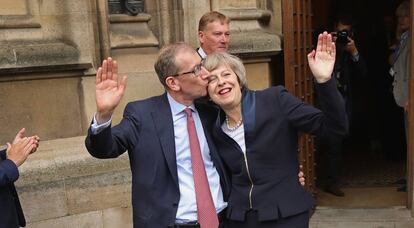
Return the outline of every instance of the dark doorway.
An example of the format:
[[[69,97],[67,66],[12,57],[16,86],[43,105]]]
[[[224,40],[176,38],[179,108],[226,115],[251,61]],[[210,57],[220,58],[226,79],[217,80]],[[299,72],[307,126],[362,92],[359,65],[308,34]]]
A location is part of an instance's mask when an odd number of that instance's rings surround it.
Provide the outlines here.
[[[406,193],[397,191],[406,175],[406,147],[403,110],[395,104],[392,92],[392,77],[388,74],[390,67],[388,60],[390,53],[390,46],[394,40],[395,22],[394,12],[401,0],[378,0],[374,1],[346,0],[313,0],[314,14],[313,25],[316,31],[333,31],[335,18],[341,14],[347,14],[352,16],[354,23],[354,38],[361,56],[366,61],[367,73],[364,77],[351,77],[352,91],[350,113],[351,117],[350,136],[344,141],[339,179],[339,185],[345,192],[345,197],[336,197],[325,193],[321,190],[318,195],[318,203],[327,206],[361,206],[366,205],[372,207],[374,201],[379,201],[378,207],[401,205],[406,205]],[[324,153],[317,153],[317,172],[318,179],[323,179],[324,165]],[[381,193],[396,200],[388,202],[381,200]],[[369,196],[374,196],[379,198],[369,200]],[[319,182],[321,189],[324,185]]]

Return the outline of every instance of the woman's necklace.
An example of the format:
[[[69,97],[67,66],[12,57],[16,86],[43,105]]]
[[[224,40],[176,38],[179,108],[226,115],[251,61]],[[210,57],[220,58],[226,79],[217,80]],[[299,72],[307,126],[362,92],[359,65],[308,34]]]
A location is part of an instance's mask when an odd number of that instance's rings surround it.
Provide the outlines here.
[[[234,127],[230,127],[228,115],[227,117],[227,114],[225,119],[227,128],[229,131],[234,131],[239,128],[242,124],[243,122],[241,117],[240,119]]]

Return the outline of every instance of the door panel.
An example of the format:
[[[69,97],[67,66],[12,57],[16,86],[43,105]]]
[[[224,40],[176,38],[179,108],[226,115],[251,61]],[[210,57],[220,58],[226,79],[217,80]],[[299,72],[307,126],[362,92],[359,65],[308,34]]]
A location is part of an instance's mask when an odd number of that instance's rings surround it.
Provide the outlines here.
[[[286,88],[292,93],[304,101],[313,104],[314,97],[313,94],[313,82],[311,73],[307,63],[307,54],[312,50],[312,33],[311,20],[312,16],[311,7],[311,0],[282,0],[283,18],[284,52],[284,64],[285,72],[284,79]],[[301,134],[299,140],[299,145],[298,150],[300,163],[303,167],[306,178],[306,188],[313,193],[315,193],[315,179],[314,140],[312,136],[305,134]]]
[[[414,73],[414,54],[413,49],[414,41],[413,36],[414,38],[414,32],[413,28],[414,24],[414,5],[412,0],[410,0],[410,22],[411,20],[410,35],[411,39],[410,40],[410,67],[409,74],[410,72],[409,79],[410,77],[409,85],[408,124],[408,130],[407,135],[408,133],[407,147],[408,145],[407,152],[407,207],[411,210],[411,214],[414,218],[414,207],[413,209],[414,197],[413,183],[414,177],[413,163],[414,153],[414,140],[412,140],[414,136],[414,85],[413,87],[414,79],[413,75]]]

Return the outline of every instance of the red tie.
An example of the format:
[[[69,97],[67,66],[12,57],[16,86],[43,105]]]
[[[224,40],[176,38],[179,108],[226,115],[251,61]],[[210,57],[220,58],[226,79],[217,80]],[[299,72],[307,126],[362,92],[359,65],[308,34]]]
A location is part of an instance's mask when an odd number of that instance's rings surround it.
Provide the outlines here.
[[[199,143],[195,126],[193,117],[192,116],[192,111],[190,108],[186,108],[185,111],[187,115],[187,125],[190,143],[191,158],[193,175],[195,188],[196,198],[198,217],[198,221],[202,228],[217,228],[219,224],[218,218],[212,198],[202,157]]]

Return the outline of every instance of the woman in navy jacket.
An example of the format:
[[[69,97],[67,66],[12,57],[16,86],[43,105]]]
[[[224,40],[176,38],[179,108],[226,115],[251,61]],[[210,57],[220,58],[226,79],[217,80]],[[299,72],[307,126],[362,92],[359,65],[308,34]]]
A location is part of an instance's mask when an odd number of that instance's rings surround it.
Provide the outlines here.
[[[16,190],[14,184],[14,182],[18,179],[19,175],[18,167],[23,164],[29,155],[30,154],[36,151],[39,143],[39,136],[24,137],[25,129],[23,128],[17,134],[12,144],[8,143],[7,146],[7,150],[1,150],[0,153],[0,228],[16,228],[21,226],[24,227],[26,223]]]
[[[324,137],[347,134],[347,122],[344,103],[331,76],[335,60],[335,46],[330,35],[325,32],[319,35],[317,51],[312,51],[308,56],[309,65],[316,81],[316,91],[321,99],[321,110],[306,104],[289,93],[281,86],[273,87],[260,91],[252,91],[246,88],[245,70],[243,64],[237,57],[224,53],[219,53],[208,56],[204,63],[207,70],[211,72],[208,88],[209,95],[212,101],[221,107],[213,130],[213,134],[220,155],[228,169],[231,176],[232,187],[228,203],[227,216],[231,227],[308,227],[309,221],[309,210],[315,205],[312,196],[297,182],[297,175],[299,166],[297,157],[298,145],[298,132],[301,131]]]

